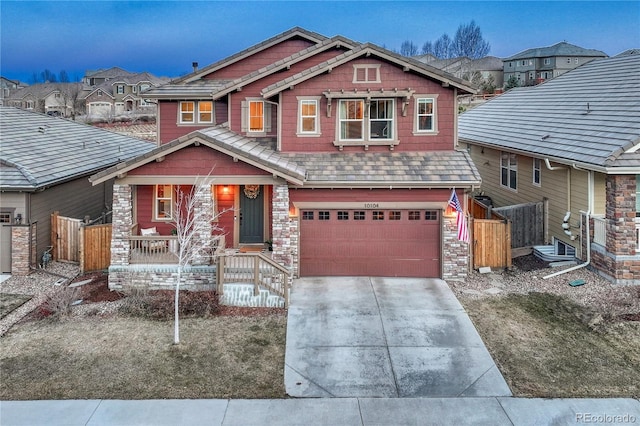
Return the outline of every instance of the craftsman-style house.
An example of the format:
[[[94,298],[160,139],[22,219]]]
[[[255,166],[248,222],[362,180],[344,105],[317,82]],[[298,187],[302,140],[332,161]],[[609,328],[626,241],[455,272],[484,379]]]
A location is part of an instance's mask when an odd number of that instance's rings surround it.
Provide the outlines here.
[[[457,278],[467,274],[469,246],[457,239],[455,212],[445,210],[453,189],[461,200],[480,184],[480,177],[467,152],[456,150],[457,126],[457,95],[475,92],[468,83],[427,65],[371,44],[357,43],[339,36],[330,38],[296,27],[225,59],[145,93],[158,103],[158,138],[156,150],[92,176],[94,185],[115,177],[110,288],[120,288],[134,281],[161,286],[172,269],[166,263],[150,274],[150,265],[140,266],[135,253],[141,242],[171,245],[171,214],[176,188],[186,188],[208,175],[207,194],[199,205],[213,213],[226,211],[211,224],[215,234],[223,234],[226,249],[260,247],[267,241],[273,246],[272,259],[297,276],[356,275]],[[193,270],[193,284],[211,284],[213,266],[205,262]],[[131,274],[143,270],[134,280]]]

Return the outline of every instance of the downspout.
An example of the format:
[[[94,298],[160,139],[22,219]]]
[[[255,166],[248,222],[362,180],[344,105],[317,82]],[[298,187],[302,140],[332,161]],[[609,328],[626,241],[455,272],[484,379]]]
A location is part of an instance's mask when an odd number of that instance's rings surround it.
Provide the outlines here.
[[[561,271],[559,271],[543,277],[543,279],[547,279],[553,277],[572,271],[588,266],[590,264],[591,256],[590,252],[591,252],[590,224],[590,218],[591,210],[585,212],[581,210],[580,213],[586,215],[586,235],[587,243],[586,241],[587,258],[585,263],[578,265],[572,267]]]
[[[567,212],[571,212],[571,184],[570,171],[569,167],[553,167],[551,166],[548,158],[545,158],[544,161],[546,166],[548,170],[553,171],[559,170],[563,170],[563,169],[567,171]]]
[[[543,277],[543,279],[547,279],[556,276],[572,271],[583,268],[589,265],[591,260],[591,249],[590,226],[590,217],[593,206],[593,194],[594,190],[592,186],[592,171],[587,170],[588,174],[588,202],[589,208],[587,212],[581,210],[580,213],[586,215],[586,247],[587,255],[586,262],[584,263]],[[574,164],[573,167],[577,169],[584,170],[579,168]]]

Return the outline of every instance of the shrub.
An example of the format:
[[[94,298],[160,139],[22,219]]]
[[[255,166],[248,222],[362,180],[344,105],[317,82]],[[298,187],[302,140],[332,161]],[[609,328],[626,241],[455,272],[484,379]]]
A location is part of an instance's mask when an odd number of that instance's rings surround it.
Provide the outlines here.
[[[68,288],[68,287],[56,291],[49,295],[45,301],[38,308],[37,313],[41,318],[50,317],[58,319],[59,318],[69,315],[71,312],[73,302],[74,302],[80,298],[80,293],[79,288]]]
[[[174,302],[175,292],[170,290],[142,291],[138,290],[133,292],[126,297],[120,309],[121,313],[133,316],[163,320],[170,320],[174,318]],[[181,290],[179,298],[179,315],[182,317],[206,317],[213,316],[218,313],[219,308],[218,297],[216,293],[211,291],[195,291]]]

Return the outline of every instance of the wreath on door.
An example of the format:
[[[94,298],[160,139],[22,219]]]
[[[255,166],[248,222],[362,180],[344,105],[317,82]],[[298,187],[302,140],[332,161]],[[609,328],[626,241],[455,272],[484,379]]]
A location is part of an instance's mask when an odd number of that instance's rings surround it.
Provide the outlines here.
[[[256,199],[259,194],[260,190],[260,186],[258,185],[245,185],[244,189],[244,193],[247,198],[252,199]]]

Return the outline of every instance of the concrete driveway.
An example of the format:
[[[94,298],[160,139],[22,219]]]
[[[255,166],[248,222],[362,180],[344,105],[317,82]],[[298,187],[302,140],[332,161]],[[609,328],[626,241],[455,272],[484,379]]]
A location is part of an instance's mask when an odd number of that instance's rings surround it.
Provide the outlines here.
[[[295,397],[410,397],[511,396],[511,392],[465,311],[445,282],[438,279],[348,277],[300,278],[294,282],[288,316],[285,362],[285,387],[288,394]]]

